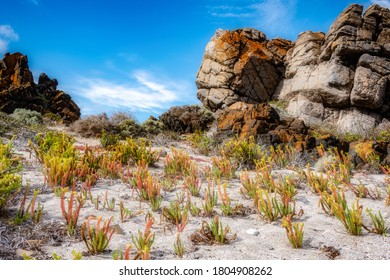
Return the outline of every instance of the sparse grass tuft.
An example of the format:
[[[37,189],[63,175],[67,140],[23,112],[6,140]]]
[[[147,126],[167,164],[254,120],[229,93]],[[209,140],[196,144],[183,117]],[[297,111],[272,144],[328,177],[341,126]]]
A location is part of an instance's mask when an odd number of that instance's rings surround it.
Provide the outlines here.
[[[362,214],[363,206],[359,205],[358,199],[355,204],[352,204],[351,208],[347,206],[347,201],[345,200],[345,196],[344,191],[341,191],[341,194],[338,194],[337,201],[332,201],[331,204],[332,213],[341,221],[347,231],[352,235],[357,235],[357,236],[361,235],[363,225],[362,218]]]
[[[385,221],[380,211],[378,211],[378,214],[373,214],[371,209],[366,209],[366,210],[370,217],[373,225],[373,228],[368,231],[381,235],[386,236],[387,236],[387,233],[388,229],[385,224]]]
[[[137,250],[136,254],[134,258],[135,259],[149,260],[150,258],[150,251],[155,239],[155,234],[151,232],[151,228],[154,222],[153,223],[153,218],[149,218],[146,224],[144,232],[138,231],[138,233],[137,237],[132,236],[133,245],[134,245]]]
[[[244,197],[253,199],[255,197],[258,190],[261,184],[262,178],[257,174],[257,172],[255,177],[250,177],[249,172],[245,171],[240,174],[240,179],[242,186],[240,189],[240,192]]]
[[[236,165],[222,153],[222,157],[211,157],[212,167],[207,167],[206,172],[206,176],[210,179],[218,180],[225,179],[229,180],[233,178],[237,169]]]
[[[192,161],[188,168],[188,175],[185,176],[183,184],[184,189],[188,190],[193,196],[199,196],[200,189],[201,187],[201,183],[198,172],[197,165],[193,162]]]
[[[161,217],[162,215],[162,220],[169,222],[173,224],[177,227],[178,232],[182,232],[187,224],[188,222],[188,208],[184,207],[182,207],[178,201],[174,201],[170,203],[169,207],[163,207]]]
[[[68,230],[68,234],[70,235],[74,235],[78,220],[80,211],[83,206],[84,206],[85,200],[78,194],[74,191],[71,191],[69,199],[67,202],[67,208],[65,205],[65,197],[66,191],[62,191],[61,200],[61,207],[62,215],[65,220],[67,224]]]
[[[184,151],[179,149],[171,148],[171,154],[166,156],[165,161],[164,169],[164,173],[166,177],[182,177],[186,175],[188,175],[190,167],[191,167],[191,161],[189,155]]]
[[[194,146],[200,153],[206,155],[207,157],[210,153],[215,143],[214,142],[213,138],[207,136],[205,132],[202,132],[198,130],[193,133],[187,136],[186,140],[190,142],[192,146]]]
[[[303,234],[304,234],[303,230],[304,224],[302,223],[292,223],[291,219],[291,215],[288,215],[282,218],[282,225],[286,230],[287,236],[289,241],[293,248],[300,248],[302,247],[303,239]]]
[[[276,196],[276,193],[272,198],[267,190],[259,189],[257,192],[257,194],[254,199],[255,199],[255,205],[257,208],[261,216],[266,219],[270,222],[276,221],[278,219],[279,215],[279,211],[278,204]]]
[[[180,237],[180,234],[177,234],[176,237],[174,244],[174,249],[175,255],[176,255],[181,258],[182,258],[185,252],[185,247],[183,242]]]
[[[216,206],[218,199],[218,195],[216,191],[214,189],[214,181],[210,182],[208,182],[208,186],[205,192],[204,198],[204,202],[202,202],[203,215],[208,217],[213,215],[214,211],[214,207]]]
[[[131,260],[131,256],[130,253],[131,249],[131,245],[130,244],[126,246],[124,251],[119,250],[115,250],[112,254],[112,259],[115,260]]]
[[[215,216],[210,225],[205,221],[203,221],[201,229],[194,232],[190,237],[191,241],[195,244],[210,244],[208,245],[217,244],[228,244],[232,241],[236,239],[237,235],[235,234],[228,236],[230,229],[227,225],[226,228],[219,220],[219,216]]]
[[[270,146],[270,154],[267,160],[270,164],[276,165],[279,168],[285,168],[291,165],[297,155],[297,150],[291,146],[287,145],[282,148],[282,147],[283,146],[279,145],[275,148],[274,146]]]
[[[115,230],[110,228],[110,224],[113,219],[112,216],[109,220],[105,220],[101,225],[102,217],[98,217],[96,220],[96,225],[94,226],[90,224],[91,219],[87,219],[83,224],[81,230],[81,236],[86,245],[89,252],[95,254],[101,253],[105,250],[109,243]]]

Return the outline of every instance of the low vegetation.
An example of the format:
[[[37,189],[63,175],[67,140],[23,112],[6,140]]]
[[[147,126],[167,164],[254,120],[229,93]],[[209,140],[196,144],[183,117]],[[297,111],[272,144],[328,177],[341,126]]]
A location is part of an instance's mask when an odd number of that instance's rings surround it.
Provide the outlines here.
[[[22,179],[22,158],[13,151],[14,139],[0,140],[0,222],[8,227],[47,230],[42,228],[49,225],[46,198],[51,197],[55,202],[62,225],[52,230],[68,243],[84,241],[87,252],[77,253],[77,258],[108,253],[115,232],[128,235],[128,226],[143,225],[130,233],[128,242],[111,251],[112,258],[118,260],[154,259],[161,253],[154,241],[163,237],[169,238],[170,254],[177,259],[192,254],[192,247],[188,247],[186,242],[191,241],[193,246],[233,243],[243,229],[237,229],[233,223],[245,215],[250,223],[255,219],[261,222],[259,227],[275,226],[284,229],[292,248],[304,247],[304,224],[301,218],[304,214],[301,207],[307,206],[306,196],[318,199],[318,208],[348,234],[358,236],[366,234],[388,236],[387,209],[364,209],[366,200],[386,208],[390,203],[390,167],[380,165],[380,156],[371,142],[357,142],[355,148],[362,167],[384,173],[385,184],[372,187],[353,178],[356,171],[354,160],[349,154],[337,149],[318,146],[310,156],[319,156],[322,160],[321,168],[315,170],[313,159],[307,166],[296,160],[302,155],[291,145],[260,146],[253,138],[241,139],[237,137],[228,140],[219,146],[204,132],[197,131],[186,136],[184,142],[177,138],[175,145],[156,148],[151,139],[139,137],[145,129],[130,116],[123,114],[92,116],[73,124],[73,129],[84,136],[100,138],[100,143],[95,146],[84,146],[77,144],[76,139],[65,132],[57,132],[38,128],[44,126],[45,118],[34,112],[19,110],[7,116],[8,120],[37,130],[27,145],[34,157],[27,166],[38,165],[44,179],[40,184],[35,181],[31,184]],[[50,259],[62,259],[63,255],[51,254]],[[190,155],[185,147],[190,146],[197,151]],[[41,236],[35,240],[48,240]],[[159,122],[150,118],[149,123]],[[305,236],[311,233],[305,229]]]

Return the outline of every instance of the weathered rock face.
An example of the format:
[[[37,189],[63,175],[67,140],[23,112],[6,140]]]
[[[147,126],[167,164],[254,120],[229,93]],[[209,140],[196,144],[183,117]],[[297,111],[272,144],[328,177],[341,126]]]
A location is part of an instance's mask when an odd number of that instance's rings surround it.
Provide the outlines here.
[[[17,108],[23,108],[37,111],[41,113],[49,113],[59,114],[65,123],[70,123],[80,118],[80,109],[72,100],[70,96],[64,92],[57,89],[58,82],[54,79],[52,80],[44,73],[40,75],[38,84],[34,83],[32,74],[28,67],[28,57],[18,53],[6,54],[0,62],[0,111],[11,113]]]
[[[168,129],[179,133],[192,133],[197,130],[202,131],[207,130],[212,122],[214,121],[214,117],[212,113],[206,109],[200,106],[196,105],[187,105],[185,106],[176,106],[172,107],[166,112],[161,115],[159,119]]]
[[[279,39],[267,41],[264,33],[253,29],[240,29],[231,32],[227,31],[218,30],[215,35],[207,45],[201,67],[197,75],[196,83],[198,88],[197,96],[202,102],[204,106],[214,112],[226,108],[235,103],[241,101],[248,103],[259,103],[270,99],[284,73],[283,59],[291,45],[291,41]]]
[[[348,132],[362,134],[368,134],[384,120],[390,117],[388,78],[390,74],[390,54],[389,50],[390,28],[390,11],[377,5],[370,6],[363,15],[363,7],[359,5],[351,5],[340,15],[332,25],[327,34],[308,32],[300,34],[294,45],[288,52],[285,59],[286,67],[285,79],[281,81],[274,97],[289,101],[288,111],[292,116],[300,118],[310,125],[330,124],[335,125],[340,133]]]
[[[250,104],[241,102],[237,102],[230,106],[220,114],[217,120],[217,136],[224,138],[227,136],[237,136],[241,139],[247,139],[252,136],[257,140],[265,144],[278,144],[282,143],[294,145],[300,150],[311,149],[315,146],[315,139],[307,135],[308,129],[302,120],[291,118],[281,118],[273,107],[266,103],[258,104]]]
[[[243,139],[250,136],[254,136],[267,133],[278,125],[280,120],[276,111],[268,104],[250,104],[241,102],[237,102],[227,108],[218,118],[218,130],[219,134],[236,135]]]
[[[367,134],[382,123],[388,123],[390,118],[390,88],[389,84],[390,72],[390,10],[373,4],[363,13],[363,6],[355,4],[345,9],[331,26],[327,34],[308,31],[300,34],[294,43],[280,39],[267,41],[264,33],[251,29],[241,29],[233,31],[218,31],[207,45],[203,61],[197,76],[198,97],[206,107],[219,113],[238,101],[257,104],[274,98],[288,102],[287,112],[293,117],[301,119],[308,125],[316,125],[329,124],[335,126],[340,133],[350,133]]]

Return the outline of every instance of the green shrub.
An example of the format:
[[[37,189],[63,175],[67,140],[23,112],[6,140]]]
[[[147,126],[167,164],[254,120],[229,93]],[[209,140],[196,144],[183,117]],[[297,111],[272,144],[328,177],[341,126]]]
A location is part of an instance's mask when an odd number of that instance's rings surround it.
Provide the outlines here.
[[[120,161],[124,164],[128,163],[130,158],[134,163],[139,164],[137,163],[142,163],[146,164],[150,166],[154,165],[160,158],[160,150],[153,150],[151,142],[146,139],[142,138],[136,139],[130,137],[126,139],[126,142],[117,145],[114,150],[115,154],[119,161]]]
[[[242,165],[246,165],[250,167],[254,166],[256,160],[263,158],[264,154],[260,146],[255,141],[254,137],[250,137],[249,139],[241,139],[235,138],[230,140],[224,144],[222,148],[222,152],[229,158],[233,158],[238,164]]]
[[[5,208],[6,204],[10,197],[21,189],[22,183],[21,176],[16,174],[17,172],[21,170],[21,166],[17,163],[17,159],[13,157],[12,152],[12,141],[4,145],[1,140],[0,138],[0,212]]]
[[[166,129],[163,123],[155,118],[151,116],[150,118],[144,121],[141,125],[142,130],[147,134],[153,135],[157,135]]]
[[[130,137],[134,137],[139,136],[142,134],[142,130],[140,125],[133,119],[129,118],[130,119],[126,119],[119,123],[117,127],[115,128],[118,132],[122,139]]]
[[[54,156],[59,156],[64,158],[77,157],[77,152],[74,146],[75,139],[63,132],[49,131],[50,132],[38,134],[34,139],[36,144],[30,141],[29,145],[35,152],[39,160],[43,162],[45,155]]]
[[[39,112],[21,108],[18,108],[14,110],[14,111],[11,115],[11,117],[22,124],[29,126],[34,125],[43,124],[43,117]]]
[[[374,136],[377,141],[390,142],[390,129],[387,129],[383,130],[376,132],[375,136]]]
[[[117,145],[119,141],[119,137],[115,134],[113,133],[107,132],[104,130],[103,130],[100,138],[100,142],[102,146],[102,147],[107,148]]]

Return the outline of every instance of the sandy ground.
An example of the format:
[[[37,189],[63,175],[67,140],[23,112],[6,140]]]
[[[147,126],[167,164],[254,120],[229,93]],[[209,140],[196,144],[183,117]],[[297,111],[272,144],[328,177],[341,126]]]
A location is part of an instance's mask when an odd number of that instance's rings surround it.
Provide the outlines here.
[[[318,196],[312,193],[308,186],[301,184],[296,197],[296,208],[304,210],[304,215],[297,221],[304,222],[304,240],[302,249],[293,249],[288,241],[285,230],[279,221],[271,223],[264,220],[254,209],[252,200],[244,198],[240,193],[241,184],[238,178],[228,182],[227,190],[234,204],[241,203],[254,211],[246,216],[223,217],[218,205],[215,209],[223,224],[231,227],[231,232],[237,234],[237,238],[231,244],[206,246],[192,244],[189,237],[195,230],[199,230],[203,221],[211,222],[211,218],[190,216],[189,222],[181,235],[184,242],[186,251],[183,259],[291,259],[295,260],[343,259],[368,259],[373,260],[390,259],[390,238],[363,231],[362,236],[353,236],[347,233],[340,221],[325,214],[318,205]],[[30,241],[39,244],[40,258],[49,258],[55,253],[65,259],[72,259],[72,250],[83,253],[83,259],[111,259],[112,252],[118,249],[123,250],[127,244],[131,244],[133,235],[145,228],[145,214],[151,209],[147,203],[140,202],[129,185],[119,180],[100,179],[92,189],[93,196],[103,196],[107,190],[109,198],[115,197],[115,211],[108,211],[101,206],[97,211],[91,201],[87,201],[80,214],[79,224],[89,216],[101,216],[105,219],[114,218],[112,225],[116,230],[108,247],[104,253],[94,256],[88,254],[86,246],[77,233],[75,238],[67,236],[65,223],[61,215],[60,200],[44,183],[41,165],[29,153],[25,143],[16,141],[15,146],[17,152],[24,157],[23,182],[29,182],[32,188],[43,189],[38,199],[44,206],[43,221],[35,227],[43,229],[52,229],[50,234],[39,240]],[[151,250],[151,259],[177,259],[173,247],[176,236],[176,227],[169,228],[169,224],[161,220],[161,212],[153,212],[156,221],[151,230],[155,233],[155,241]],[[371,208],[375,214],[380,210],[388,226],[390,225],[390,207],[386,207],[384,203],[385,192],[384,175],[356,173],[351,181],[356,184],[360,182],[371,188],[377,187],[381,191],[383,198],[379,200],[364,198],[359,200],[364,209]],[[175,146],[186,150],[201,168],[210,164],[210,158],[198,154],[184,142],[175,142]],[[120,222],[119,204],[121,200],[132,211],[139,211],[143,212],[125,223]],[[182,182],[177,180],[175,192],[163,192],[163,206],[168,206],[182,191]],[[153,174],[162,176],[164,161],[162,157],[155,167],[150,169]],[[98,145],[98,140],[77,138],[77,145]],[[275,175],[285,175],[295,172],[288,170],[274,170]],[[365,224],[372,224],[365,209],[362,216]],[[350,203],[356,199],[352,192],[347,191],[347,198]],[[1,229],[7,228],[0,221],[0,243],[3,235]],[[192,201],[201,207],[200,198],[193,197]],[[248,234],[249,229],[257,230],[257,235]],[[155,147],[170,152],[170,147]],[[202,196],[207,183],[203,181]],[[27,246],[20,245],[23,250]]]

